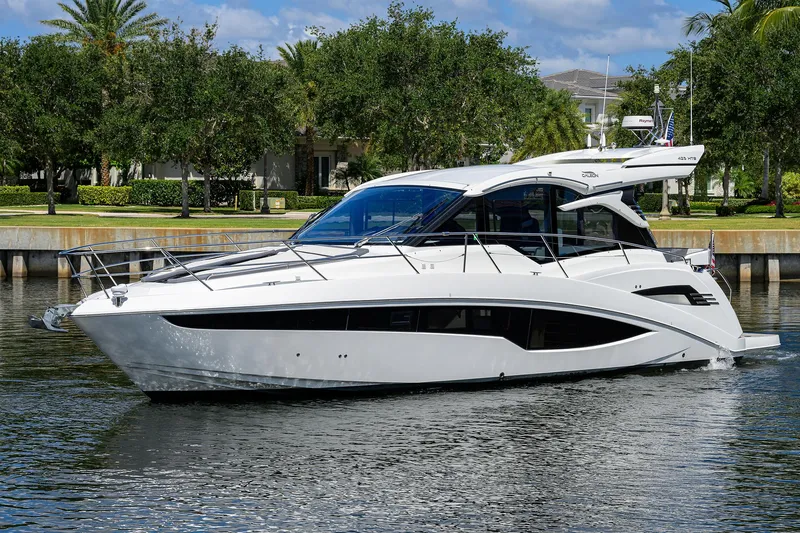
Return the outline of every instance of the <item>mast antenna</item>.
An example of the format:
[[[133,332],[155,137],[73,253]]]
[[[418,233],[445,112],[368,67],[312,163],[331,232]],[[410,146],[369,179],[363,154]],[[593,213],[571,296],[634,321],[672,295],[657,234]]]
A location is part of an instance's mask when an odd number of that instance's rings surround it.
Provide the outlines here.
[[[690,82],[689,86],[690,92],[690,145],[693,145],[693,47],[690,47]]]
[[[606,71],[604,91],[603,96],[603,105],[601,125],[600,138],[600,144],[599,148],[601,152],[605,147],[604,126],[606,119],[606,98],[607,92],[609,71],[610,59],[610,53],[607,57],[607,67]]]

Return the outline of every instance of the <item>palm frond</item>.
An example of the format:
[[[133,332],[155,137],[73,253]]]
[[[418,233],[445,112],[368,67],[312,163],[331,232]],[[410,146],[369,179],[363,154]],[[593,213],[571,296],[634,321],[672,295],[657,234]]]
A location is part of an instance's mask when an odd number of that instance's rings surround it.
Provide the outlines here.
[[[686,36],[701,35],[706,33],[713,22],[713,16],[705,12],[698,12],[696,14],[686,18],[682,27],[683,31]]]
[[[768,33],[774,31],[779,31],[800,24],[800,6],[787,6],[773,9],[766,13],[757,23],[754,30],[754,35],[757,40],[764,42]]]
[[[145,36],[151,31],[168,23],[166,19],[159,17],[155,12],[139,16],[148,7],[144,0],[71,0],[74,5],[58,4],[69,18],[42,21],[43,24],[66,31],[72,42],[89,41],[101,47],[106,53],[113,54],[117,53],[124,41]]]

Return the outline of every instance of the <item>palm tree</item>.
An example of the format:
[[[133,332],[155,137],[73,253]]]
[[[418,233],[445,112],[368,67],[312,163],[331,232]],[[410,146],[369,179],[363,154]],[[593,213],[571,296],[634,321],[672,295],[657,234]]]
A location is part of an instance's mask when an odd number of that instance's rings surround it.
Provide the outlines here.
[[[521,148],[514,153],[513,160],[518,161],[531,157],[547,154],[578,149],[582,147],[587,131],[587,126],[579,111],[578,104],[568,91],[547,90],[544,98],[536,107],[530,118],[525,136]]]
[[[316,118],[317,86],[311,75],[310,60],[319,47],[317,41],[311,40],[302,40],[292,45],[287,43],[285,47],[278,47],[278,52],[290,71],[296,87],[293,92],[295,112],[299,128],[305,133],[306,151],[306,176],[304,194],[308,196],[313,195],[315,175],[314,168],[314,143],[316,136]]]
[[[72,0],[72,6],[62,2],[57,5],[71,18],[45,20],[40,22],[63,31],[57,35],[60,40],[85,45],[94,45],[101,49],[107,57],[115,56],[121,53],[128,42],[148,35],[168,22],[167,19],[161,18],[155,13],[141,14],[148,7],[144,0]],[[110,186],[110,161],[106,153],[101,155],[101,185]],[[103,88],[103,107],[106,108],[109,104],[108,90]]]
[[[768,33],[772,31],[779,31],[786,28],[800,25],[800,3],[796,0],[740,0],[738,5],[734,11],[735,15],[740,17],[752,25],[755,38],[760,42],[764,42]]]
[[[695,35],[700,36],[708,32],[716,19],[721,16],[727,16],[733,14],[737,7],[733,5],[730,0],[713,0],[723,6],[723,10],[715,14],[704,12],[699,12],[692,16],[686,18],[684,22],[683,28],[685,35],[690,36]]]

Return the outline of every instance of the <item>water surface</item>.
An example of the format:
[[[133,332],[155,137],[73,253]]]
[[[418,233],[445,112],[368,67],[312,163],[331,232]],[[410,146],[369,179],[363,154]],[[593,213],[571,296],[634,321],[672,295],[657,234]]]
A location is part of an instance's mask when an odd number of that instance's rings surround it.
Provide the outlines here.
[[[77,301],[80,291],[61,280],[0,282],[0,528],[100,531],[212,531],[521,531],[544,530],[601,531],[800,531],[800,283],[760,286],[734,294],[734,304],[746,331],[780,332],[784,345],[737,366],[631,375],[485,391],[404,394],[377,398],[268,403],[153,405],[77,329],[60,336],[27,329],[25,316],[55,302]]]

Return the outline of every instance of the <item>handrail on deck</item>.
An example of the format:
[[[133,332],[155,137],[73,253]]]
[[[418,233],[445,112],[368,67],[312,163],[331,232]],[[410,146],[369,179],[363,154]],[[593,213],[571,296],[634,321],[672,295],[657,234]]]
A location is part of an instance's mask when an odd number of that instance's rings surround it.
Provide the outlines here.
[[[410,240],[436,238],[463,238],[464,244],[462,272],[467,273],[467,255],[470,238],[479,245],[498,273],[503,273],[484,242],[498,239],[508,241],[512,238],[521,238],[530,243],[540,241],[549,258],[558,266],[565,278],[570,278],[562,262],[566,257],[555,253],[551,244],[559,241],[561,247],[564,241],[598,242],[619,247],[622,256],[628,265],[632,264],[625,248],[653,250],[689,263],[685,256],[674,252],[609,238],[558,233],[470,232],[446,232],[365,236],[356,243],[342,244],[343,237],[316,238],[307,240],[287,239],[233,239],[238,235],[249,235],[274,234],[275,230],[253,230],[142,238],[114,241],[77,247],[61,252],[68,260],[74,278],[78,279],[85,294],[82,281],[87,278],[97,278],[105,295],[110,298],[101,278],[108,278],[116,285],[115,275],[141,276],[170,269],[182,270],[209,290],[213,290],[198,274],[205,270],[218,268],[235,269],[241,267],[260,268],[251,262],[258,259],[244,260],[244,264],[196,265],[197,262],[274,246],[292,253],[299,259],[291,264],[300,264],[308,267],[322,280],[328,279],[315,265],[347,259],[355,257],[350,253],[329,256],[301,249],[304,245],[328,245],[348,251],[370,244],[385,242],[391,245],[416,273],[421,274],[409,257],[398,245]],[[144,252],[162,256],[140,258],[115,262],[103,261],[102,257],[111,254]],[[162,268],[141,269],[141,263],[154,263],[162,260],[170,264]],[[76,270],[70,258],[87,261],[88,269]],[[116,272],[112,275],[111,270],[128,265],[128,272]],[[182,261],[174,253],[182,250],[193,252],[181,255]],[[319,256],[308,259],[302,254]],[[221,242],[201,242],[217,239]],[[134,271],[131,267],[138,264],[139,268]]]

